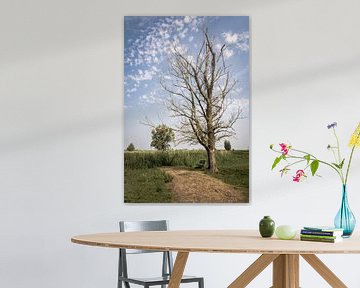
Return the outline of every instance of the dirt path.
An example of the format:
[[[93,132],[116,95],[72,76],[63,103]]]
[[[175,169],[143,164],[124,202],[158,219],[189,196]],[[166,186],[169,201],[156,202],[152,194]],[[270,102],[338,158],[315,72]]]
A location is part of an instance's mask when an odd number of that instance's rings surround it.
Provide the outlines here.
[[[173,194],[173,202],[180,203],[248,203],[248,189],[237,189],[223,182],[200,171],[195,171],[171,167],[163,167],[159,169],[174,177],[169,185]]]

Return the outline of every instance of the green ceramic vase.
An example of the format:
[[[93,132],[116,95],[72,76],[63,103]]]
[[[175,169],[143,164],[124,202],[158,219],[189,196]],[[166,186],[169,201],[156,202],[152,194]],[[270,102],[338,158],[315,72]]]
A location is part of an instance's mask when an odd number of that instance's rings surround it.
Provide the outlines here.
[[[259,223],[259,231],[262,237],[272,237],[273,233],[274,235],[275,227],[275,223],[271,218],[270,216],[264,216],[264,217]]]

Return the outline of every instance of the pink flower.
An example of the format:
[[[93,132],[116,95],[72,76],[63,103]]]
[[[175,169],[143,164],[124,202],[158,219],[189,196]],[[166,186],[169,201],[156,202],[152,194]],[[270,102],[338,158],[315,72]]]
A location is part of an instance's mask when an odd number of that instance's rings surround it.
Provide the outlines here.
[[[299,170],[297,171],[295,176],[293,176],[293,181],[295,182],[299,182],[304,178],[306,177],[304,170]]]
[[[281,149],[283,155],[287,155],[289,151],[289,147],[285,144],[283,143],[278,144],[280,145]]]

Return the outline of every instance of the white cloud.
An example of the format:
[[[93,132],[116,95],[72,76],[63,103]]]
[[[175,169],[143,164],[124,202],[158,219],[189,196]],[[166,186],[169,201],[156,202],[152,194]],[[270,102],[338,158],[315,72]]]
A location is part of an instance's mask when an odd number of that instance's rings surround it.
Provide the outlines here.
[[[140,99],[139,97],[141,104],[145,103],[152,104],[156,103],[156,98],[152,95],[151,94],[149,95],[145,94],[145,95],[140,96]]]
[[[157,98],[157,93],[158,92],[154,91],[149,92],[151,93],[145,94],[139,97],[139,104],[143,105],[150,104],[159,104],[161,101],[158,96]]]
[[[184,19],[184,23],[190,23],[191,22],[193,17],[189,16],[185,16]]]
[[[125,91],[127,92],[125,93],[132,93],[137,91],[137,89],[138,88],[134,87]]]
[[[188,31],[188,28],[186,28],[180,32],[179,35],[180,38],[185,38]]]
[[[234,44],[238,42],[238,34],[229,32],[225,32],[221,35],[223,35],[224,39],[227,44]]]
[[[242,116],[248,117],[249,111],[249,99],[245,98],[237,98],[235,99],[231,99],[228,108],[228,112],[232,113],[237,111],[240,109],[242,112]]]
[[[228,32],[223,32],[222,35],[226,43],[231,46],[233,45],[239,50],[242,52],[247,52],[249,49],[249,33],[247,32],[236,33]]]
[[[249,44],[247,43],[238,43],[237,46],[238,49],[239,47],[239,50],[245,52],[249,50]]]
[[[152,80],[155,75],[159,72],[159,69],[154,66],[151,67],[153,68],[146,70],[138,69],[138,70],[137,74],[133,75],[129,75],[128,77],[132,80],[139,84],[139,82],[143,81]]]
[[[134,67],[146,64],[146,65],[159,64],[167,57],[167,54],[171,51],[170,47],[174,45],[173,41],[177,41],[178,39],[182,39],[189,36],[189,42],[193,41],[194,37],[195,36],[189,35],[190,31],[197,31],[197,28],[200,23],[202,17],[184,16],[186,17],[175,17],[159,18],[159,21],[150,27],[144,27],[140,37],[133,41],[129,42],[129,46],[125,50],[125,63],[132,67]]]
[[[224,54],[223,54],[225,59],[227,59],[234,55],[234,51],[230,49],[226,49],[224,50]]]

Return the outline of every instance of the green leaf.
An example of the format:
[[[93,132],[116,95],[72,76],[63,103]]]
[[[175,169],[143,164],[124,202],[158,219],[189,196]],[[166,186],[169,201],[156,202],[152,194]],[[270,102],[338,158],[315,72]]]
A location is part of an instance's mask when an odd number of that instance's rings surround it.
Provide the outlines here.
[[[332,164],[339,169],[342,169],[344,164],[345,159],[343,159],[340,164],[334,163],[330,163]]]
[[[281,160],[282,158],[282,156],[278,156],[280,157],[276,157],[274,161],[271,169],[273,170]]]
[[[317,160],[313,160],[310,165],[311,171],[312,172],[312,176],[314,176],[316,173],[318,169],[319,165],[319,161]]]
[[[310,160],[310,155],[308,155],[310,154],[306,155],[303,157],[307,160],[307,164],[309,164]]]
[[[274,144],[271,144],[270,147],[270,149],[273,149]]]
[[[332,164],[339,169],[341,169],[340,165],[336,164],[338,163],[333,163],[332,161],[331,165]]]
[[[340,169],[342,169],[345,161],[345,159],[343,159],[339,166],[340,166]]]

